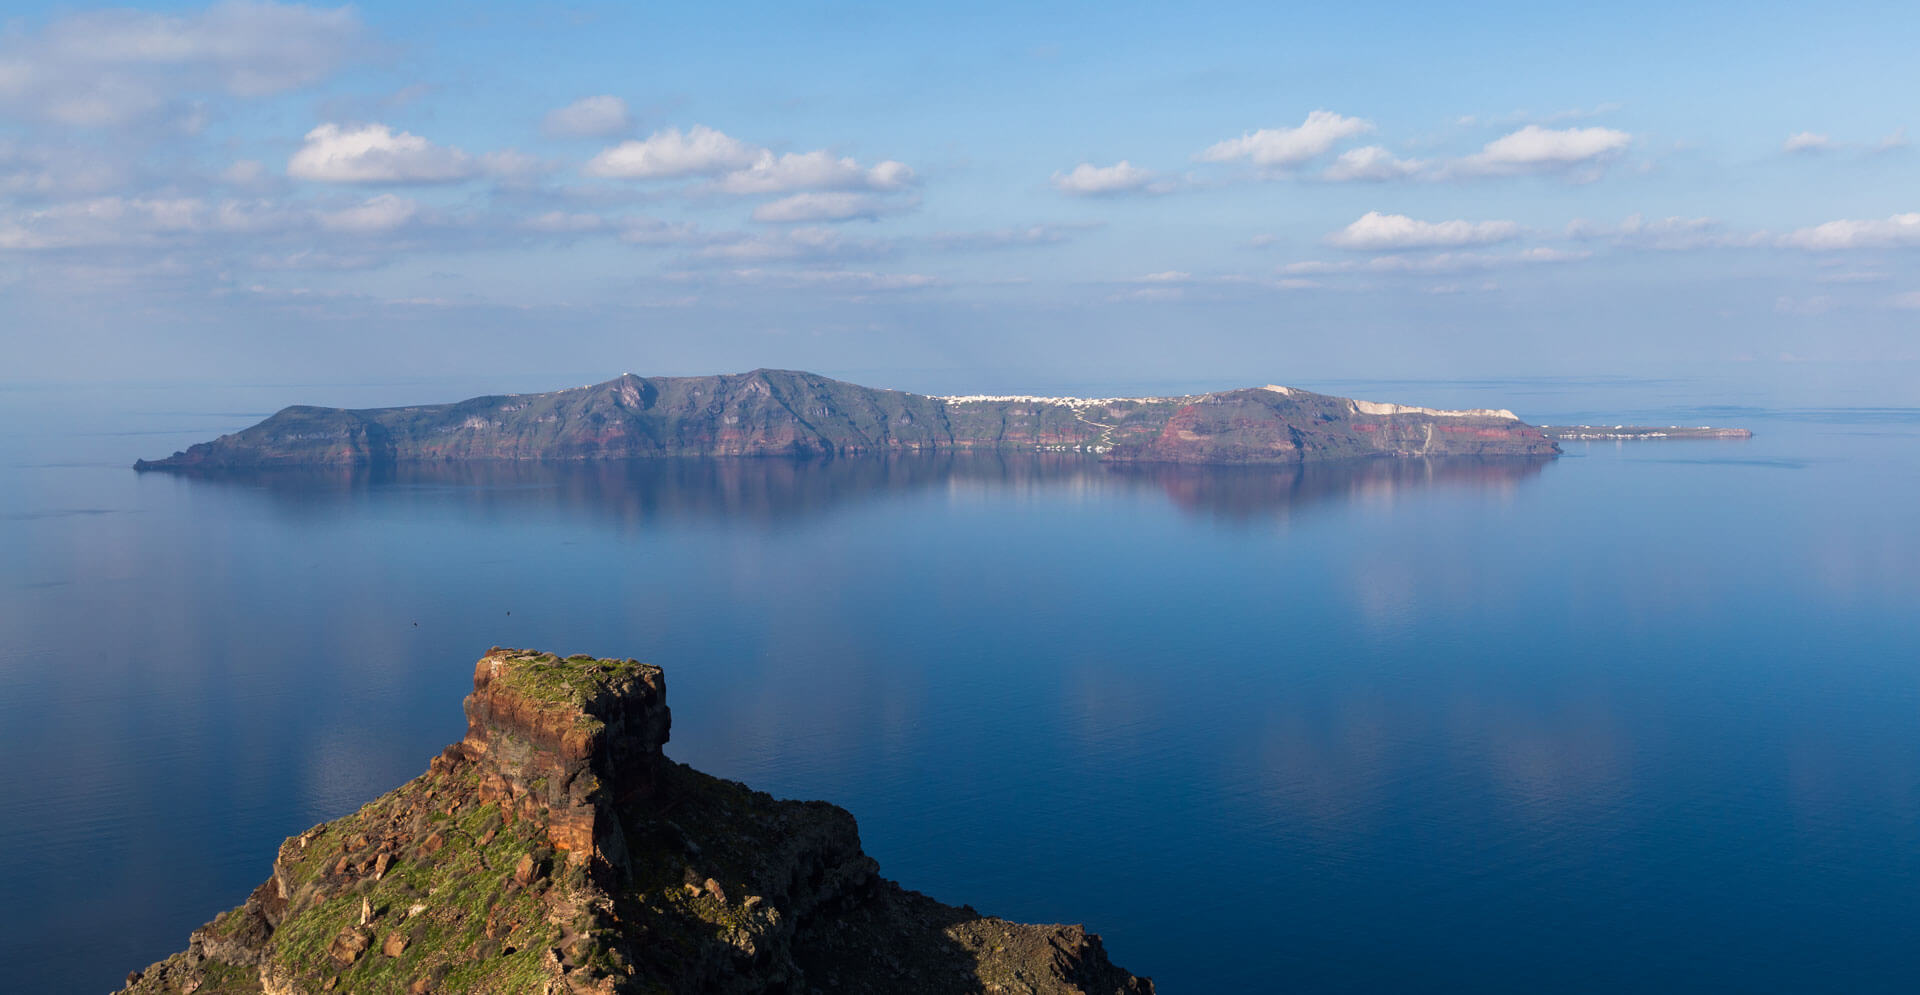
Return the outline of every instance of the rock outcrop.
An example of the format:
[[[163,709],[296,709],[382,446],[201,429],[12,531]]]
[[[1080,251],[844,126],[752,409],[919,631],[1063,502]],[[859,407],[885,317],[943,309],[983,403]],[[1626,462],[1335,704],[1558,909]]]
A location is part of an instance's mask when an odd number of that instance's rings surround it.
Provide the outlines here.
[[[255,426],[135,467],[144,470],[233,469],[284,466],[368,466],[427,461],[580,460],[696,456],[820,456],[962,450],[1090,452],[1115,460],[1200,463],[1287,463],[1370,456],[1551,455],[1559,451],[1551,440],[1507,411],[1450,411],[1359,401],[1284,387],[1254,388],[1188,396],[1102,399],[987,396],[941,397],[869,388],[799,371],[761,370],[729,376],[647,378],[629,375],[605,383],[549,393],[479,397],[452,404],[361,410],[299,406],[287,408]]]
[[[1152,983],[1113,966],[1096,936],[1077,926],[1017,924],[941,903],[880,878],[848,812],[823,802],[783,801],[665,759],[670,720],[661,669],[632,661],[495,649],[480,660],[467,704],[468,734],[433,760],[427,773],[344,818],[312,828],[282,844],[269,877],[243,904],[193,932],[187,949],[128,977],[129,995],[249,993],[513,993],[1005,992],[1110,995],[1152,993]]]

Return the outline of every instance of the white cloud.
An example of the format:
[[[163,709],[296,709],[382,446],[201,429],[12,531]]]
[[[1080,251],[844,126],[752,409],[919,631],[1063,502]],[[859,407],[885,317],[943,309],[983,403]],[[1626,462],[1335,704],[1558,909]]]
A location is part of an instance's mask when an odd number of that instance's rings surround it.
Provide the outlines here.
[[[127,198],[114,196],[64,202],[33,210],[0,212],[0,249],[26,250],[170,244],[183,238],[218,233],[247,233],[289,228],[296,223],[296,215],[268,202],[230,200],[214,203],[191,197],[155,198]]]
[[[628,244],[650,246],[708,244],[724,237],[703,232],[697,225],[684,222],[670,222],[648,217],[625,217],[618,222],[620,240]]]
[[[1271,168],[1292,167],[1324,154],[1338,141],[1375,130],[1371,122],[1323,110],[1315,110],[1297,127],[1256,130],[1237,138],[1216,143],[1196,155],[1197,160],[1207,162],[1248,161],[1257,166]]]
[[[915,180],[914,171],[904,163],[888,160],[866,169],[851,158],[833,156],[824,150],[775,156],[771,151],[762,150],[748,166],[721,177],[717,185],[724,192],[738,194],[773,194],[804,190],[858,190],[896,191],[911,186]]]
[[[834,192],[830,193],[801,193],[760,205],[752,213],[752,220],[767,223],[798,223],[842,221],[860,219],[875,219],[883,215],[909,209],[915,203],[863,193]]]
[[[66,144],[27,144],[0,138],[0,196],[23,195],[38,197],[90,195],[101,194],[123,187],[129,178],[129,170],[124,164],[106,161],[100,156]]]
[[[1576,261],[1590,258],[1592,254],[1584,250],[1569,250],[1550,247],[1534,247],[1519,251],[1512,256],[1515,261],[1525,263],[1548,263]]]
[[[713,128],[697,125],[683,133],[678,128],[668,128],[654,133],[644,140],[630,140],[601,151],[583,169],[588,175],[606,178],[633,179],[660,179],[717,174],[751,165],[765,150],[733,138]]]
[[[1401,255],[1377,257],[1366,262],[1363,267],[1367,272],[1429,274],[1479,271],[1506,267],[1579,261],[1590,257],[1591,253],[1540,247],[1504,254],[1473,252],[1445,252],[1424,256]]]
[[[1351,271],[1357,265],[1351,261],[1330,262],[1318,260],[1307,260],[1283,264],[1275,268],[1278,273],[1290,275],[1318,275]]]
[[[1907,129],[1903,126],[1897,128],[1882,139],[1875,147],[1874,151],[1883,153],[1895,151],[1907,148],[1910,143],[1907,136]]]
[[[1467,173],[1503,175],[1536,172],[1550,172],[1597,164],[1620,154],[1632,143],[1632,136],[1625,132],[1601,127],[1557,129],[1529,125],[1486,144],[1482,151],[1457,161],[1456,168]]]
[[[1824,284],[1862,284],[1883,282],[1889,279],[1888,273],[1877,271],[1849,270],[1821,274],[1814,277],[1814,282]]]
[[[1637,214],[1626,217],[1617,227],[1576,220],[1567,225],[1566,233],[1569,238],[1586,241],[1607,240],[1624,247],[1665,251],[1681,251],[1708,248],[1750,247],[1765,244],[1771,236],[1761,231],[1742,232],[1730,231],[1718,220],[1703,217],[1687,218],[1678,216],[1648,220]]]
[[[288,175],[297,179],[335,183],[425,183],[461,180],[474,175],[475,165],[471,157],[459,149],[434,145],[427,139],[377,123],[348,127],[326,122],[309,132],[288,163]]]
[[[278,254],[266,253],[254,255],[249,261],[254,268],[266,271],[348,271],[376,268],[384,261],[381,257],[368,253],[342,253],[311,249],[302,249]]]
[[[943,282],[932,275],[913,273],[882,273],[870,271],[838,270],[771,270],[748,268],[727,271],[725,276],[734,282],[799,287],[820,287],[843,290],[862,291],[914,290],[938,286]]]
[[[1899,309],[1908,310],[1920,310],[1920,292],[1908,292],[1895,295],[1888,299],[1889,306]]]
[[[1790,136],[1783,142],[1782,151],[1788,153],[1799,153],[1823,151],[1831,147],[1832,143],[1828,135],[1803,131]]]
[[[1134,166],[1125,159],[1111,166],[1095,166],[1090,163],[1081,163],[1071,171],[1054,173],[1051,180],[1054,187],[1064,193],[1081,196],[1098,196],[1138,192],[1163,193],[1172,188],[1156,172]]]
[[[1109,296],[1106,300],[1117,303],[1136,302],[1169,302],[1184,300],[1187,294],[1184,288],[1175,286],[1162,286],[1158,287],[1142,287],[1119,292]]]
[[[1388,215],[1377,212],[1369,212],[1343,229],[1328,235],[1325,240],[1327,244],[1346,249],[1374,251],[1490,244],[1514,239],[1521,233],[1520,226],[1512,221],[1471,222],[1463,220],[1435,222],[1420,221],[1404,215]]]
[[[927,242],[934,247],[951,250],[990,250],[1061,243],[1078,233],[1101,227],[1100,222],[1073,224],[1042,224],[974,232],[941,232],[928,237]]]
[[[1777,297],[1774,304],[1775,311],[1784,314],[1805,317],[1817,316],[1833,309],[1833,300],[1824,294],[1803,298],[1796,298],[1788,296]],[[1783,354],[1783,361],[1787,357]]]
[[[1417,174],[1428,165],[1424,160],[1397,158],[1382,146],[1366,146],[1349,150],[1341,154],[1322,174],[1323,179],[1337,182],[1358,181],[1383,181],[1409,177]]]
[[[268,233],[289,231],[306,227],[304,212],[275,201],[263,199],[242,200],[226,199],[210,207],[204,226],[207,231],[230,233]]]
[[[626,100],[610,95],[596,95],[582,98],[570,104],[546,113],[541,128],[547,135],[557,137],[608,137],[629,131],[633,123]]]
[[[1623,108],[1619,102],[1604,102],[1589,108],[1571,108],[1545,114],[1539,118],[1540,123],[1555,123],[1593,118],[1616,112]]]
[[[1128,278],[1120,282],[1138,286],[1143,289],[1125,293],[1120,296],[1136,295],[1141,299],[1155,299],[1183,289],[1218,292],[1237,288],[1274,287],[1275,282],[1237,273],[1200,275],[1180,270],[1166,270]],[[1162,293],[1143,292],[1157,290]]]
[[[1403,273],[1428,274],[1473,271],[1490,268],[1500,262],[1520,262],[1519,257],[1503,257],[1484,253],[1462,252],[1443,252],[1425,256],[1384,256],[1368,260],[1358,268],[1375,273]]]
[[[391,194],[381,194],[351,207],[318,213],[317,220],[321,227],[333,231],[364,234],[392,231],[411,221],[420,212],[416,201]]]
[[[1465,115],[1456,119],[1455,123],[1465,127],[1474,127],[1484,125],[1491,127],[1509,127],[1522,124],[1551,124],[1590,119],[1619,111],[1623,106],[1617,102],[1605,102],[1589,107],[1578,107],[1543,113],[1537,113],[1526,110],[1515,110],[1500,114],[1478,115]]]
[[[836,255],[842,243],[838,236],[825,229],[797,229],[787,235],[763,235],[733,240],[702,249],[697,254],[699,258],[740,262],[785,260]]]
[[[237,160],[220,173],[221,181],[235,186],[252,187],[263,185],[270,180],[266,165],[256,160]]]
[[[1779,243],[1784,246],[1819,251],[1920,246],[1920,213],[1904,213],[1877,220],[1837,220],[1797,230],[1781,237]]]
[[[605,222],[600,216],[590,213],[550,211],[526,219],[523,223],[524,227],[537,231],[560,234],[593,232],[605,228]]]
[[[1343,260],[1333,261],[1311,260],[1284,264],[1276,268],[1277,273],[1287,276],[1307,276],[1352,273],[1397,274],[1434,274],[1479,271],[1506,267],[1569,262],[1590,258],[1591,254],[1584,251],[1537,247],[1509,253],[1463,252],[1442,252],[1425,255],[1393,254],[1362,260]]]
[[[194,14],[174,15],[128,10],[108,10],[67,15],[36,34],[10,33],[0,43],[0,104],[34,117],[77,126],[114,126],[178,106],[189,95],[215,91],[242,98],[268,95],[306,86],[325,78],[363,45],[362,28],[357,14],[350,6],[329,10],[301,6],[238,1],[218,3]]]
[[[909,188],[917,181],[913,170],[904,163],[888,160],[866,168],[850,157],[838,157],[824,150],[777,155],[769,149],[747,143],[705,126],[696,126],[683,133],[674,127],[656,132],[644,140],[631,140],[602,151],[583,170],[591,176],[625,179],[663,179],[699,176],[715,177],[714,190],[734,194],[781,194],[812,190],[843,191],[897,191]]]
[[[695,259],[739,263],[755,263],[779,261],[867,258],[890,254],[891,243],[879,240],[850,238],[832,229],[821,227],[797,227],[774,232],[714,237],[693,255]]]
[[[479,159],[480,170],[489,176],[508,184],[526,184],[557,169],[555,164],[540,157],[509,148],[483,154]]]

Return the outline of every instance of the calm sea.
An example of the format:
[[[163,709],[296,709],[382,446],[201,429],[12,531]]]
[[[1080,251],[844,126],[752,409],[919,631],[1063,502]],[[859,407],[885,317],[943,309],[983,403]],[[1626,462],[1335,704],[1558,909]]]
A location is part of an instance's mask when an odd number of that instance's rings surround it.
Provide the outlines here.
[[[1685,383],[1310,384],[1399,402],[1510,405],[1534,420],[1604,418],[1746,425],[1752,441],[1573,445],[1554,463],[1399,462],[1295,471],[1126,468],[1044,458],[706,462],[192,478],[131,472],[128,463],[243,426],[288,401],[436,400],[448,391],[143,388],[0,392],[0,990],[106,992],[265,879],[278,841],[398,785],[459,735],[473,660],[494,644],[645,658],[668,669],[675,758],[785,797],[827,798],[852,810],[885,874],[940,898],[1020,920],[1087,922],[1120,963],[1176,993],[1255,991],[1916,991],[1920,972],[1920,409],[1704,406]]]

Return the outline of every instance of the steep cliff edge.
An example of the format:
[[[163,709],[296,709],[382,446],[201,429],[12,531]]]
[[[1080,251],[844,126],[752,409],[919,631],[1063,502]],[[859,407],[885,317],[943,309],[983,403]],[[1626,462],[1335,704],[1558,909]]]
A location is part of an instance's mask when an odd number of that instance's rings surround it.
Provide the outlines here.
[[[1084,451],[1115,460],[1200,463],[1287,463],[1370,456],[1553,455],[1559,448],[1538,430],[1505,411],[1448,411],[1360,401],[1285,387],[1266,387],[1176,397],[1102,398],[983,396],[940,397],[870,388],[798,371],[758,370],[749,373],[703,377],[622,377],[604,383],[555,392],[479,397],[451,404],[375,409],[288,407],[258,424],[135,468],[146,470],[236,469],[279,466],[372,465],[428,461],[625,459],[680,456],[825,456],[951,450]]]
[[[281,845],[270,877],[245,902],[192,933],[187,950],[129,976],[125,992],[135,995],[353,993],[883,992],[1152,993],[1153,984],[1110,964],[1098,937],[1077,926],[1017,924],[949,906],[877,877],[877,864],[862,852],[853,816],[828,803],[783,801],[665,759],[670,720],[661,669],[632,661],[495,649],[480,660],[466,705],[468,733],[431,762],[428,772],[346,817],[311,828]]]

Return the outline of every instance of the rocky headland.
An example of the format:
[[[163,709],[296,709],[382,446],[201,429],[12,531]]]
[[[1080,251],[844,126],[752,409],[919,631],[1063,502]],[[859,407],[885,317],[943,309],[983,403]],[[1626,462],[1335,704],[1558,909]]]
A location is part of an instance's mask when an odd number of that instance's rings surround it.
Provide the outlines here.
[[[450,404],[373,409],[291,406],[249,428],[135,467],[144,470],[243,469],[286,466],[370,466],[413,462],[625,459],[658,457],[821,456],[964,450],[1085,452],[1109,461],[1218,464],[1289,463],[1376,456],[1535,456],[1556,454],[1559,447],[1543,433],[1506,410],[1445,410],[1361,401],[1275,385],[1178,397],[1090,398],[971,395],[943,397],[864,387],[800,371],[758,370],[749,373],[700,377],[642,377],[629,374],[604,383],[548,393],[486,396]]]
[[[876,862],[862,852],[853,816],[829,803],[784,801],[673,762],[662,753],[671,726],[661,669],[636,662],[495,648],[479,661],[466,705],[468,733],[432,761],[427,772],[350,815],[309,829],[281,845],[269,878],[244,902],[193,932],[186,950],[128,976],[128,995],[368,993],[623,993],[1000,992],[1045,995],[1147,995],[1154,986],[1110,963],[1098,937],[1078,926],[1018,924],[942,903],[879,877]]]

